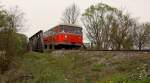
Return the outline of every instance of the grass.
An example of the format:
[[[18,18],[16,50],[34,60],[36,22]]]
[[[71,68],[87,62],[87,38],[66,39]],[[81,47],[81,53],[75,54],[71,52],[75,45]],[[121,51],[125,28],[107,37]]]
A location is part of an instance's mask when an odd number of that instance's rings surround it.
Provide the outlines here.
[[[23,59],[23,63],[21,68],[24,72],[24,75],[30,75],[33,77],[31,78],[23,80],[26,81],[24,82],[29,81],[29,83],[107,83],[105,82],[111,83],[111,81],[114,83],[120,83],[118,82],[125,83],[149,83],[150,79],[150,70],[149,72],[150,66],[150,54],[148,53],[116,53],[106,52],[91,53],[76,51],[70,51],[72,52],[59,53],[61,54],[53,53],[41,53],[31,52],[24,55]],[[16,83],[21,83],[22,80],[18,80],[18,82]]]

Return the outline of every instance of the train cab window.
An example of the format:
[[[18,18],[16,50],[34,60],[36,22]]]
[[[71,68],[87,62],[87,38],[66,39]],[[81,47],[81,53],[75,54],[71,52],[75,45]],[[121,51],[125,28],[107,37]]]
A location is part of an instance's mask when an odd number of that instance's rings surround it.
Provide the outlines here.
[[[74,31],[74,27],[69,27],[69,33],[74,33],[75,29]]]
[[[65,32],[64,27],[65,26],[60,26],[59,28],[59,32],[62,33],[64,33]]]
[[[64,28],[64,32],[69,33],[69,29],[68,28],[70,27],[65,26]]]
[[[74,31],[74,33],[78,34],[82,34],[82,30],[83,29],[76,27]]]
[[[78,27],[69,27],[68,30],[69,28],[69,33],[80,34],[82,34],[82,29]]]
[[[70,29],[69,28],[71,27],[65,26],[61,26],[60,28],[60,32],[70,33]]]
[[[82,34],[82,29],[80,27],[68,26],[61,26],[60,28],[60,32],[71,33],[78,34]]]

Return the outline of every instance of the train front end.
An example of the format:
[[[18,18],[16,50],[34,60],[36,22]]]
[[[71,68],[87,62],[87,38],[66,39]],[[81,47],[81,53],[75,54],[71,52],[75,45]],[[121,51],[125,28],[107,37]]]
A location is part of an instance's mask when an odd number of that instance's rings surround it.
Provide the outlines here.
[[[56,33],[54,40],[55,38],[55,43],[56,47],[61,48],[80,48],[81,47],[83,43],[82,28],[80,27],[68,25],[59,25],[61,26],[57,27],[57,35]]]
[[[51,46],[54,45],[56,49],[57,48],[80,48],[83,44],[83,37],[82,28],[78,26],[70,25],[59,25],[55,27],[50,30],[49,30],[47,38],[43,39],[46,41],[44,41],[46,45],[47,46],[53,47]]]

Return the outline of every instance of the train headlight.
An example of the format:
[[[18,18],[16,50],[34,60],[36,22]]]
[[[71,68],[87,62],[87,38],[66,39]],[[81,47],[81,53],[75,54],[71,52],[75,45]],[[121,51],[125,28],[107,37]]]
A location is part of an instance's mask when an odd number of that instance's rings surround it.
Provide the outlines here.
[[[67,35],[63,36],[66,38],[67,38]]]

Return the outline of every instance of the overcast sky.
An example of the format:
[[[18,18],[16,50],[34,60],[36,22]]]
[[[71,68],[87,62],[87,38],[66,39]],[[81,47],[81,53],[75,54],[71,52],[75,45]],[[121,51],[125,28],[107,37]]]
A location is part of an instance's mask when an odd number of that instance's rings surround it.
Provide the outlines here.
[[[20,9],[22,9],[25,14],[25,19],[27,19],[26,28],[26,29],[23,33],[27,35],[29,37],[35,33],[40,30],[47,30],[52,27],[61,23],[61,20],[60,20],[62,13],[66,7],[67,7],[74,3],[78,5],[82,12],[91,5],[94,4],[98,4],[96,3],[102,2],[117,8],[122,9],[128,10],[128,11],[133,17],[137,17],[142,23],[143,21],[145,22],[149,21],[150,23],[150,0],[1,0],[1,4],[3,4],[5,8],[8,8],[13,7],[17,5]]]

